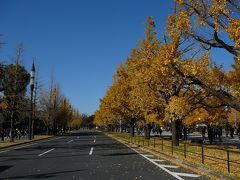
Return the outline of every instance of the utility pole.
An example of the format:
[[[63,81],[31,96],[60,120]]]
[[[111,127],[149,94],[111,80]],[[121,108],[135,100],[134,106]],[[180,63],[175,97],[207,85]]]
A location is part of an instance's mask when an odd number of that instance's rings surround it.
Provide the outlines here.
[[[33,112],[32,127],[32,137],[34,140],[34,125],[36,117],[36,113],[34,112],[36,112],[35,107],[36,107],[37,95],[38,83],[37,79],[38,75],[38,71],[35,71],[35,80],[34,84],[33,99]]]
[[[35,73],[35,69],[34,60],[33,62],[31,72],[30,79],[30,83],[31,97],[30,96],[31,109],[28,128],[29,130],[28,135],[28,139],[30,140],[32,139],[33,129],[32,125],[33,117],[33,97],[34,87]]]

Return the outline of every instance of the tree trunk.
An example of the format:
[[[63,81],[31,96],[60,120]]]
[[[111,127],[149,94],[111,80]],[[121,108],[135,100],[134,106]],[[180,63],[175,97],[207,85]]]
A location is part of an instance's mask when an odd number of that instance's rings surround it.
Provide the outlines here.
[[[183,132],[183,127],[182,123],[180,123],[179,128],[179,139],[183,139],[183,133],[182,130]]]
[[[32,119],[31,130],[31,138],[34,139],[34,119]]]
[[[49,135],[49,126],[47,126],[47,135]]]
[[[130,127],[130,131],[131,137],[134,137],[135,133],[134,134],[135,124],[131,124]]]
[[[148,123],[144,128],[145,134],[145,139],[150,139],[151,127],[152,126]]]
[[[14,114],[13,109],[10,116],[11,120],[11,121],[10,124],[11,122],[10,127],[10,142],[14,142]]]
[[[172,137],[173,145],[175,146],[179,146],[179,139],[180,129],[181,121],[179,120],[174,120],[176,121],[172,121]]]
[[[56,119],[54,119],[53,122],[53,135],[57,135],[57,128],[56,123]]]

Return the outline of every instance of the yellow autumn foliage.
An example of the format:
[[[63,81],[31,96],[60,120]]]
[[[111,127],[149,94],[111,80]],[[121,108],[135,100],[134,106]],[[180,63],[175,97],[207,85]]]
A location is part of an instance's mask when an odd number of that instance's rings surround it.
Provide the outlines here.
[[[139,42],[137,47],[132,50],[131,54],[124,63],[119,66],[114,76],[113,84],[109,88],[105,97],[101,100],[100,109],[96,113],[96,119],[103,124],[112,123],[120,119],[128,121],[133,120],[140,126],[144,126],[151,123],[162,124],[171,120],[182,120],[186,124],[205,123],[211,125],[216,125],[220,123],[219,120],[225,116],[224,103],[223,105],[221,99],[205,88],[212,88],[217,92],[226,90],[235,96],[240,98],[240,55],[235,55],[235,64],[233,70],[226,72],[212,60],[211,48],[207,45],[203,47],[196,47],[195,44],[185,49],[184,43],[193,37],[194,33],[199,27],[205,30],[209,30],[210,36],[215,33],[215,37],[208,41],[216,46],[220,46],[216,41],[217,35],[223,31],[228,34],[235,44],[234,48],[239,48],[239,20],[227,17],[232,15],[226,0],[174,0],[177,4],[174,14],[169,15],[166,28],[167,32],[164,43],[161,43],[156,37],[155,23],[150,16],[147,20],[147,25],[145,31],[146,37]],[[204,37],[200,41],[201,46],[208,39]],[[199,40],[202,34],[194,37]],[[195,54],[199,49],[201,50],[199,54]],[[199,14],[193,10],[199,10]],[[224,22],[228,19],[227,23]]]
[[[227,117],[229,124],[233,126],[234,127],[236,122],[236,124],[240,124],[240,112],[235,110],[231,108],[229,112],[228,110]]]
[[[165,119],[169,120],[173,120],[182,119],[189,113],[191,106],[186,98],[184,97],[172,96],[174,97],[171,97],[167,106],[166,105],[165,114]]]
[[[229,26],[226,27],[226,30],[229,34],[231,39],[235,42],[235,46],[236,48],[240,48],[240,19],[236,19],[230,18],[228,19],[229,23]]]

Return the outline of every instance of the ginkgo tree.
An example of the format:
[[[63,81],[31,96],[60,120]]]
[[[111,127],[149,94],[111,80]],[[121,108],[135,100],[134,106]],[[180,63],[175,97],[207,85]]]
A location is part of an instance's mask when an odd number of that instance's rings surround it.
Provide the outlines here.
[[[205,50],[209,51],[213,48],[225,50],[228,53],[234,58],[226,60],[228,61],[233,61],[233,68],[230,72],[222,73],[220,77],[222,81],[221,88],[214,86],[213,87],[211,83],[213,82],[214,77],[203,79],[189,71],[187,72],[182,71],[182,75],[185,73],[191,81],[205,89],[215,96],[222,100],[226,105],[230,106],[235,109],[240,110],[240,103],[238,94],[239,84],[239,78],[237,78],[239,73],[240,49],[239,44],[240,40],[240,33],[239,29],[240,25],[240,2],[237,0],[198,0],[194,1],[190,0],[176,0],[177,6],[177,11],[175,14],[178,16],[184,12],[189,25],[184,29],[183,34],[186,39],[195,40],[195,44],[192,51],[201,51]],[[177,23],[174,21],[173,25]]]
[[[95,122],[99,120],[101,116],[105,121],[111,122],[112,124],[118,122],[121,120],[125,120],[130,127],[131,131],[131,135],[134,136],[134,132],[135,126],[139,116],[139,112],[135,107],[131,106],[130,101],[131,101],[130,94],[132,88],[130,85],[130,80],[129,76],[127,72],[127,67],[124,65],[120,65],[117,70],[116,74],[114,76],[112,85],[108,90],[105,97],[100,101],[100,109],[95,115]]]
[[[151,88],[152,80],[151,71],[151,67],[154,59],[157,55],[159,50],[160,42],[157,38],[157,34],[155,22],[153,21],[152,17],[148,17],[146,22],[145,33],[145,38],[139,41],[138,47],[133,49],[130,57],[127,59],[126,64],[127,68],[127,72],[130,78],[130,83],[131,89],[129,97],[131,106],[138,110],[140,124],[143,126],[145,133],[145,138],[149,139],[151,130],[156,123],[158,121],[163,119],[163,108],[161,100],[158,96],[156,92]]]
[[[210,117],[204,118],[203,122],[207,124],[209,131],[214,123],[217,125],[225,112],[223,108],[230,107],[240,110],[239,91],[240,58],[239,53],[239,2],[234,0],[233,1],[219,0],[176,0],[173,14],[169,15],[167,22],[166,31],[163,42],[158,41],[156,34],[155,23],[151,17],[148,18],[145,33],[146,37],[138,43],[138,47],[133,49],[131,54],[123,65],[120,65],[115,76],[115,80],[105,96],[101,101],[100,110],[96,112],[97,117],[111,117],[109,123],[116,121],[116,115],[120,115],[121,119],[132,119],[135,125],[137,122],[145,128],[145,133],[149,138],[152,125],[160,121],[171,122],[172,126],[172,137],[174,145],[178,145],[182,123],[187,124],[190,122],[195,123],[196,113],[199,117],[205,115]],[[220,48],[233,55],[234,61],[232,70],[226,71],[215,63],[211,58],[211,48]],[[108,115],[103,116],[104,113]]]

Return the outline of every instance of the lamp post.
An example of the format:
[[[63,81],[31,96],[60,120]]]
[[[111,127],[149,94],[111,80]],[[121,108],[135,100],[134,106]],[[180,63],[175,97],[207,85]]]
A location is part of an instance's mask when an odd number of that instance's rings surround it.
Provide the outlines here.
[[[33,136],[32,137],[33,133],[32,123],[33,119],[33,95],[34,89],[35,73],[35,66],[33,61],[30,77],[30,87],[31,95],[30,99],[31,98],[30,100],[31,106],[29,122],[28,129],[29,130],[28,135],[28,139],[30,139],[31,140]]]

